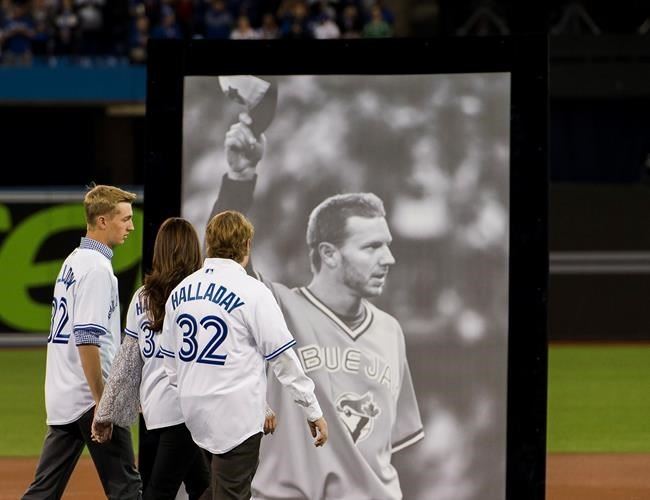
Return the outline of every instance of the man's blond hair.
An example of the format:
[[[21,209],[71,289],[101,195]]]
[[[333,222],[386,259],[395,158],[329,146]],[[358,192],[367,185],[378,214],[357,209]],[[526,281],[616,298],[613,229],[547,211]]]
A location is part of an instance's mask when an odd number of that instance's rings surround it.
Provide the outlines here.
[[[84,198],[84,208],[87,225],[94,226],[98,216],[111,214],[115,211],[118,204],[122,202],[133,203],[136,198],[136,194],[128,192],[114,186],[102,185],[95,185],[86,194]]]
[[[251,222],[240,212],[228,210],[215,215],[209,222],[207,226],[205,240],[207,257],[214,258],[214,257],[231,259],[237,262],[241,263],[248,252],[248,241],[252,239],[254,234],[254,228]]]

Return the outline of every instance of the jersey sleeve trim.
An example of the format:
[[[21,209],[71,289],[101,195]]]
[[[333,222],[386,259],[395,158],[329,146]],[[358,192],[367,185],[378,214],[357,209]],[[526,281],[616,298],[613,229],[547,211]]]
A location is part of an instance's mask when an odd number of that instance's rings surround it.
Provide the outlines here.
[[[161,346],[159,347],[160,351],[163,355],[164,356],[172,358],[175,358],[175,354],[173,352],[166,349]]]
[[[97,324],[90,323],[88,324],[78,324],[74,325],[73,329],[76,333],[77,330],[89,330],[101,332],[97,335],[111,334],[110,333],[106,328],[102,326]]]
[[[295,345],[296,343],[295,339],[291,339],[291,340],[282,346],[271,353],[265,356],[265,359],[268,361],[272,360],[278,356],[283,352]]]
[[[75,345],[79,346],[82,345],[93,345],[100,346],[99,337],[104,334],[93,329],[75,329],[74,332],[75,341]]]
[[[131,337],[137,340],[139,339],[139,337],[137,333],[133,331],[128,329],[129,328],[124,328],[124,333],[130,337]]]
[[[416,432],[405,438],[397,442],[392,445],[392,453],[397,452],[411,445],[420,440],[424,437],[424,432],[422,428]]]

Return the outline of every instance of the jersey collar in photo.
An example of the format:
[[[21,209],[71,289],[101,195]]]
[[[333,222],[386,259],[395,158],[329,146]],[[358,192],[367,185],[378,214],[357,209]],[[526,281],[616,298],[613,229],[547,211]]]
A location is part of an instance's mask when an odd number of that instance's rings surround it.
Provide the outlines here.
[[[79,248],[82,249],[87,249],[94,250],[104,255],[107,259],[111,260],[113,256],[113,252],[111,248],[104,244],[98,241],[91,238],[83,237],[82,236]]]
[[[364,308],[365,318],[359,325],[354,328],[350,328],[339,316],[310,292],[306,287],[300,287],[299,289],[305,298],[328,317],[353,340],[357,340],[368,328],[372,322],[373,319],[373,315],[371,310],[362,299],[362,307]]]
[[[245,270],[240,264],[235,261],[231,259],[219,258],[206,258],[203,265],[204,268],[229,268],[236,269],[246,274]]]

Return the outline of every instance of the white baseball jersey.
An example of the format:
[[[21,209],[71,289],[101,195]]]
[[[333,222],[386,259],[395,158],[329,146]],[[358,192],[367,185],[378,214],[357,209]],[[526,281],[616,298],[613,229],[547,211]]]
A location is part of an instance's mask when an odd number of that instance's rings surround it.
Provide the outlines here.
[[[99,346],[102,372],[103,377],[106,382],[112,361],[120,344],[120,316],[117,279],[114,275],[111,263],[112,253],[110,248],[92,239],[82,238],[80,246],[67,257],[56,280],[52,305],[52,315],[50,331],[48,338],[45,386],[47,425],[61,425],[75,421],[95,404],[81,364],[77,345],[92,344]]]
[[[164,368],[163,355],[160,349],[160,334],[151,330],[151,322],[148,316],[148,309],[146,297],[141,294],[144,287],[140,287],[135,293],[128,309],[124,333],[138,341],[143,362],[142,374],[140,386],[140,399],[143,415],[147,429],[150,430],[179,424],[183,422],[183,418],[176,388],[170,384]]]
[[[161,342],[162,351],[165,356],[165,367],[172,383],[177,384],[183,416],[195,442],[201,447],[215,454],[225,453],[262,430],[265,416],[266,386],[265,361],[273,359],[296,343],[288,329],[279,307],[269,289],[261,282],[249,276],[239,264],[229,259],[207,258],[202,268],[185,279],[172,291],[167,302]],[[300,429],[305,430],[304,416]]]
[[[271,286],[297,342],[295,349],[306,373],[315,382],[316,394],[329,428],[329,439],[325,446],[315,452],[311,440],[297,430],[304,424],[303,415],[274,378],[270,380],[267,397],[269,406],[276,412],[279,424],[274,434],[262,441],[259,465],[252,484],[253,498],[260,499],[398,499],[402,497],[398,475],[391,463],[391,454],[421,439],[424,434],[406,357],[403,333],[396,319],[364,300],[365,320],[353,330],[305,288],[291,290],[275,282]]]

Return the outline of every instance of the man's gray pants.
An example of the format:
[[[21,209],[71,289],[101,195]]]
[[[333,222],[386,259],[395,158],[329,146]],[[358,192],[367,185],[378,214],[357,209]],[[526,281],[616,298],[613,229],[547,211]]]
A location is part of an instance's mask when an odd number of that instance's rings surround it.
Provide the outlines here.
[[[111,441],[103,444],[94,443],[91,438],[91,428],[94,412],[93,407],[76,421],[65,425],[49,426],[34,479],[21,499],[26,500],[61,499],[70,477],[85,446],[87,446],[97,471],[105,493],[109,500],[137,500],[141,498],[142,485],[139,474],[136,468],[130,431],[114,425]]]

